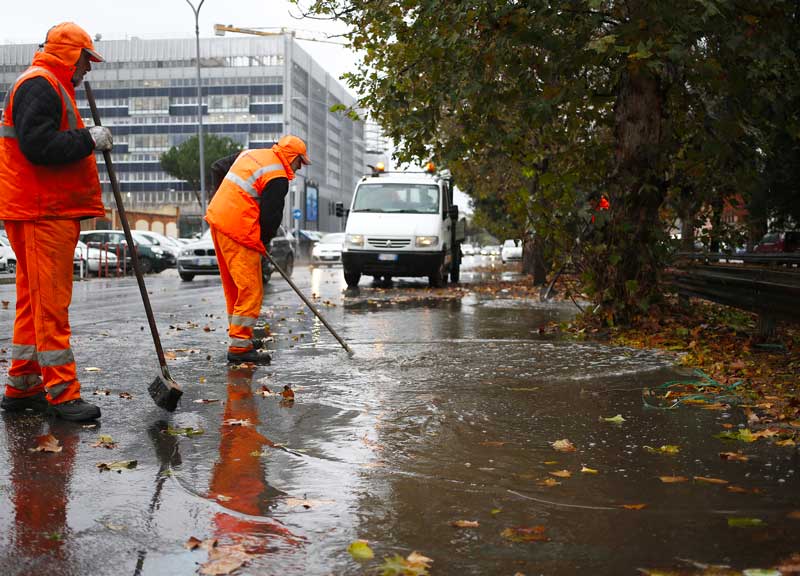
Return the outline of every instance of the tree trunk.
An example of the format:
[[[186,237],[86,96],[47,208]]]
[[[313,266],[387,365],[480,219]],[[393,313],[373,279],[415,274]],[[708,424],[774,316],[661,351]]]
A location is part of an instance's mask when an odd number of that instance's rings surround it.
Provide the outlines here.
[[[531,234],[525,236],[523,243],[523,249],[522,272],[533,276],[533,285],[540,286],[547,283],[547,271],[549,267],[545,261],[544,254],[544,247],[538,237]]]
[[[659,229],[661,225],[658,212],[664,198],[666,187],[660,166],[663,102],[661,82],[657,76],[644,65],[632,61],[621,76],[615,107],[616,164],[610,190],[610,223],[602,231],[607,251],[604,258],[596,258],[593,264],[600,296],[608,320],[617,323],[629,323],[642,308],[646,307],[658,297],[660,270],[654,243],[660,238]]]

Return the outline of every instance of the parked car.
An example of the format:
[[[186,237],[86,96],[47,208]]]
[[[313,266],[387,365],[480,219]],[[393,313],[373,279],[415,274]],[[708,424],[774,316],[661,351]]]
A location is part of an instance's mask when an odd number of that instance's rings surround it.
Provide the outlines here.
[[[311,254],[311,258],[312,264],[328,263],[331,264],[341,262],[341,255],[345,237],[345,233],[332,233],[323,235],[320,241],[314,245]]]
[[[501,245],[487,245],[481,248],[480,253],[482,255],[497,256],[501,255]]]
[[[800,251],[800,230],[795,231],[776,231],[766,234],[758,243],[754,249],[755,253],[787,253]]]
[[[152,244],[156,245],[169,252],[175,257],[175,263],[183,246],[183,245],[175,239],[169,237],[154,231],[149,231],[137,230],[136,233],[141,236],[143,236],[150,240]]]
[[[78,238],[89,246],[109,251],[119,255],[118,259],[123,258],[122,262],[117,263],[127,271],[132,271],[131,257],[128,253],[126,238],[123,231],[111,230],[96,230],[92,231],[82,231]],[[139,262],[144,273],[160,272],[167,268],[175,266],[176,260],[172,253],[152,244],[149,239],[144,236],[140,235],[138,231],[132,231],[132,235],[139,257]]]
[[[184,281],[192,281],[197,275],[219,275],[219,267],[216,253],[209,229],[199,240],[183,247],[177,262],[177,267],[180,278]],[[270,243],[269,253],[287,275],[292,276],[294,264],[294,257],[293,238],[281,225]],[[274,270],[270,262],[265,257],[262,262],[262,276],[265,284],[269,281]]]
[[[84,274],[93,273],[98,275],[105,270],[112,271],[116,271],[118,262],[116,254],[112,252],[94,247],[89,247],[83,242],[79,240],[75,248],[73,261],[76,269],[80,270],[81,264],[83,269]]]
[[[476,251],[474,246],[471,244],[467,243],[463,243],[462,245],[461,243],[461,251],[463,256],[471,256],[475,255]]]
[[[11,246],[6,233],[5,230],[0,230],[0,271],[4,271],[10,274],[15,274],[17,261],[16,256]]]
[[[505,263],[513,261],[520,261],[522,258],[522,242],[518,240],[507,239],[504,243],[501,249],[501,260]]]

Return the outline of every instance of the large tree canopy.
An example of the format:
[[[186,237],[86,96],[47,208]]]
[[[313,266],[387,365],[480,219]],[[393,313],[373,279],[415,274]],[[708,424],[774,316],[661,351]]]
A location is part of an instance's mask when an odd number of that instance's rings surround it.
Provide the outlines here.
[[[351,26],[351,44],[364,55],[361,72],[349,76],[350,85],[363,95],[362,102],[398,145],[401,160],[435,159],[451,169],[459,186],[493,212],[509,214],[556,252],[566,252],[583,229],[583,269],[599,309],[610,322],[626,321],[658,298],[665,232],[675,215],[692,220],[704,209],[718,220],[725,203],[748,204],[761,220],[797,211],[800,123],[796,105],[800,91],[798,56],[800,2],[784,0],[676,0],[671,2],[591,0],[556,1],[454,0],[318,0],[309,7],[311,12],[341,19]],[[586,229],[590,211],[602,194],[610,200],[611,208]]]
[[[160,162],[165,172],[181,180],[187,181],[191,186],[200,204],[199,190],[200,186],[199,157],[199,136],[193,136],[181,144],[171,148],[160,157]],[[208,187],[211,182],[211,165],[220,158],[228,156],[242,150],[241,146],[229,138],[206,134],[204,139],[205,181]],[[206,190],[206,195],[210,191]]]

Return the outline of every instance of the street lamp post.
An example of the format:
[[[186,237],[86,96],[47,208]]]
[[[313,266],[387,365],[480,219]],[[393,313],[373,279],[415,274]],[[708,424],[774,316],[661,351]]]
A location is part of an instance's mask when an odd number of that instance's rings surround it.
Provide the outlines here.
[[[199,149],[200,188],[201,206],[202,213],[201,218],[201,229],[204,233],[206,225],[204,218],[207,201],[206,197],[204,149],[202,93],[200,62],[199,21],[199,12],[205,0],[201,0],[196,8],[190,0],[186,0],[188,5],[192,8],[195,17],[196,51],[197,90],[198,108],[198,127]]]

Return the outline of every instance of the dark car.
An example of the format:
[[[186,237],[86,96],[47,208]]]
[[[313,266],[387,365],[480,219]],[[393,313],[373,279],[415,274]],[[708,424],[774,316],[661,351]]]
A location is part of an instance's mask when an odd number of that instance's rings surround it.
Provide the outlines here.
[[[755,253],[783,253],[796,252],[800,251],[800,231],[775,231],[767,234],[760,240],[754,249]]]
[[[132,272],[131,256],[128,252],[127,242],[123,231],[111,230],[80,231],[80,240],[90,247],[108,251],[118,256],[118,266],[121,272]],[[153,272],[158,273],[165,269],[176,265],[176,259],[173,254],[155,245],[147,238],[132,230],[132,235],[137,251],[141,268],[143,273]]]
[[[315,230],[295,229],[291,232],[295,240],[296,256],[299,261],[310,261],[313,248],[320,240],[323,234]]]
[[[183,281],[192,281],[196,275],[219,275],[219,268],[215,250],[209,230],[206,232],[200,240],[187,244],[181,251],[177,262],[178,273]],[[271,256],[290,277],[293,271],[295,255],[293,245],[294,239],[280,226],[275,237],[271,240],[269,251]],[[274,270],[270,262],[264,257],[262,264],[262,276],[265,284],[269,281]]]

